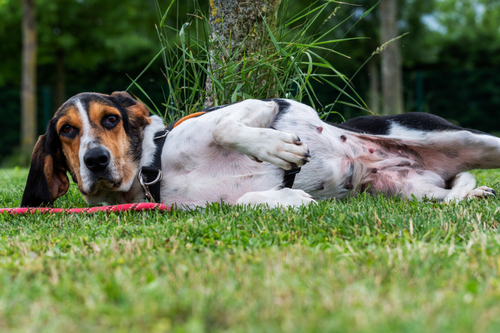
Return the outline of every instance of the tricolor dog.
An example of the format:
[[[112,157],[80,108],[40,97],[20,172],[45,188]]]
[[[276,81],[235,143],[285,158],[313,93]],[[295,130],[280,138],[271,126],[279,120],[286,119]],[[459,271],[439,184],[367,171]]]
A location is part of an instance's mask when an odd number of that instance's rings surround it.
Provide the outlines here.
[[[159,116],[150,116],[145,105],[124,92],[116,92],[110,95],[91,93],[78,94],[62,105],[48,125],[47,133],[39,138],[32,155],[31,166],[21,206],[50,205],[69,188],[68,172],[77,184],[87,203],[94,205],[102,203],[114,204],[146,201],[149,196],[169,206],[192,207],[223,201],[230,204],[266,204],[270,206],[293,206],[331,198],[341,198],[365,191],[409,198],[433,198],[446,201],[494,195],[496,191],[487,187],[476,188],[476,182],[469,169],[500,168],[500,139],[479,131],[461,128],[431,114],[413,113],[382,117],[371,116],[355,118],[338,125],[324,123],[311,107],[291,100],[249,100],[213,109],[201,116],[184,119],[168,130]]]

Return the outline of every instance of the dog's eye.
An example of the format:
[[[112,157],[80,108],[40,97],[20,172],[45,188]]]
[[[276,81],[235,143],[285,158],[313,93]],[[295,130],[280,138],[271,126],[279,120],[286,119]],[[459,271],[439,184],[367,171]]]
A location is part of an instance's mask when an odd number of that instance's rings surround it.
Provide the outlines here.
[[[61,133],[65,135],[66,136],[71,136],[76,133],[76,129],[73,127],[67,124],[64,124],[61,129]]]
[[[119,119],[119,117],[115,115],[108,115],[104,117],[102,121],[103,126],[109,129],[113,128],[118,123]]]

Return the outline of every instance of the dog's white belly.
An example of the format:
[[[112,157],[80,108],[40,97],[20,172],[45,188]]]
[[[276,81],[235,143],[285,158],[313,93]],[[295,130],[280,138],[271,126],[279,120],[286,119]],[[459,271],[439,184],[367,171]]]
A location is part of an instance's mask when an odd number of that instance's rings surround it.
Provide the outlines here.
[[[288,112],[284,113],[272,126],[278,130],[295,134],[299,136],[304,143],[309,147],[311,156],[310,162],[303,166],[301,172],[297,174],[295,180],[293,188],[303,190],[311,195],[314,199],[318,200],[336,197],[337,198],[343,198],[350,194],[350,190],[344,187],[348,174],[352,172],[349,168],[350,166],[345,157],[347,155],[346,151],[350,149],[346,144],[342,143],[341,137],[342,133],[338,129],[323,122],[315,111],[311,108],[300,103],[290,101],[293,105]]]
[[[168,205],[181,203],[187,206],[203,206],[208,202],[218,202],[222,201],[233,204],[246,192],[265,191],[279,187],[283,184],[284,170],[266,162],[260,163],[254,161],[247,156],[234,150],[224,148],[214,141],[212,130],[225,113],[219,111],[211,113],[183,122],[168,135],[162,154],[162,167],[164,174],[161,193],[162,201]],[[349,192],[343,185],[349,168],[340,156],[342,152],[334,148],[334,141],[340,140],[334,128],[322,122],[314,110],[297,102],[286,114],[282,115],[273,123],[273,127],[284,132],[296,134],[310,148],[312,157],[310,162],[304,165],[301,172],[297,174],[293,188],[304,190],[316,199],[347,196]]]
[[[214,112],[185,122],[169,134],[162,153],[162,167],[164,174],[161,189],[162,200],[166,205],[181,204],[189,207],[206,205],[207,203],[223,201],[233,205],[243,194],[254,191],[264,191],[280,186],[283,180],[283,170],[266,162],[260,163],[253,161],[247,156],[236,151],[224,148],[217,144],[212,137],[212,130],[218,115]]]
[[[240,156],[231,156],[227,158],[227,162],[232,163],[219,163],[207,160],[200,160],[201,163],[213,163],[193,170],[186,168],[169,171],[165,174],[162,183],[162,200],[165,204],[170,205],[176,203],[181,203],[187,206],[203,206],[211,202],[219,202],[223,201],[230,204],[235,204],[238,199],[245,193],[257,191],[263,191],[278,187],[282,183],[283,171],[268,163],[259,164],[249,159],[249,157],[244,155]],[[236,152],[232,155],[242,155]],[[171,165],[167,162],[167,168]]]

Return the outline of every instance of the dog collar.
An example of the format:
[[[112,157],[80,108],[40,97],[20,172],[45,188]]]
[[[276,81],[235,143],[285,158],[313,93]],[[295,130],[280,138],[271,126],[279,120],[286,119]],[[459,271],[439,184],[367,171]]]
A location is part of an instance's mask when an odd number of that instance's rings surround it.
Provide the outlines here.
[[[289,170],[285,170],[284,175],[282,187],[283,185],[283,188],[292,188],[292,186],[293,186],[296,174],[300,172],[301,170],[301,168],[300,167]]]
[[[188,119],[199,116],[205,113],[205,111],[201,111],[189,115],[177,120],[172,123],[164,130],[156,132],[153,139],[156,149],[153,158],[153,163],[149,166],[144,166],[139,170],[138,179],[147,199],[152,202],[161,203],[161,182],[163,178],[161,163],[161,156],[164,144],[169,133],[171,131],[179,124]]]
[[[161,182],[163,177],[161,163],[161,156],[164,144],[169,133],[171,131],[178,125],[188,119],[203,115],[207,111],[201,111],[189,115],[177,120],[172,123],[164,130],[156,132],[153,140],[156,148],[154,153],[152,166],[144,166],[139,170],[138,179],[147,199],[152,202],[161,203]]]
[[[168,134],[171,131],[168,129],[164,129],[166,130],[156,132],[153,140],[155,144],[156,149],[153,158],[153,163],[149,166],[143,166],[139,171],[138,175],[138,179],[147,199],[152,202],[161,203],[160,189],[161,181],[163,177],[161,165],[161,156],[164,144]]]

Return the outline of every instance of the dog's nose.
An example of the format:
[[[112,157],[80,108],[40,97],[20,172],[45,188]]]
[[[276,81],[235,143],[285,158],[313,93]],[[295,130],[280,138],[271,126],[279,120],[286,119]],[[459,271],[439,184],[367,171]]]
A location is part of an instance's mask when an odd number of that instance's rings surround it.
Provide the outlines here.
[[[86,153],[84,157],[84,162],[89,170],[95,173],[104,171],[109,163],[110,157],[109,152],[101,147],[94,147],[96,148],[89,149]]]

